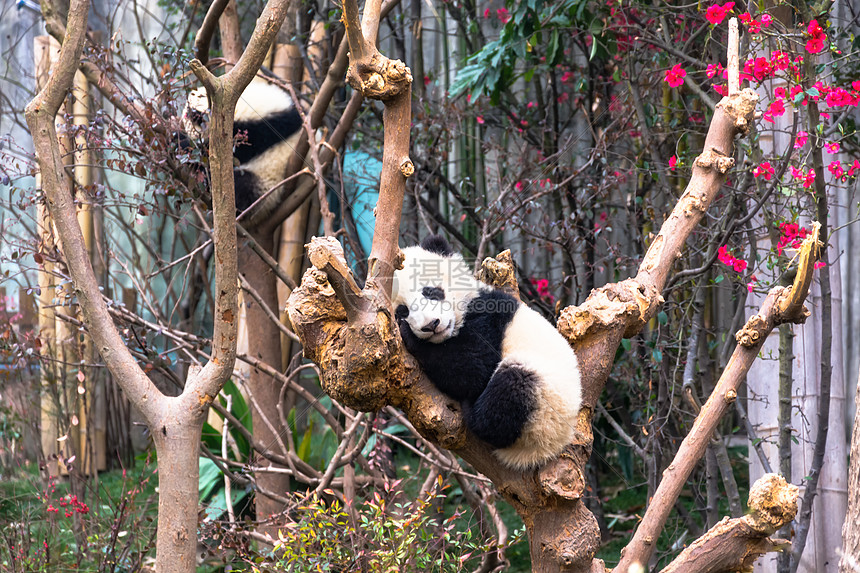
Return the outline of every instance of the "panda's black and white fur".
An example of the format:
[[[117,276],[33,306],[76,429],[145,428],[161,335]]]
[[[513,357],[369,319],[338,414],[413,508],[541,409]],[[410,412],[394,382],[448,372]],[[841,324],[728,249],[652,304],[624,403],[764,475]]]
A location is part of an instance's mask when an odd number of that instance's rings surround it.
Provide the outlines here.
[[[404,248],[404,268],[395,272],[393,294],[395,314],[406,349],[415,357],[428,377],[441,391],[462,404],[467,425],[475,435],[493,446],[496,456],[506,465],[519,469],[535,467],[557,456],[573,439],[576,420],[581,404],[581,381],[576,356],[568,343],[547,320],[512,296],[475,280],[460,254],[453,252],[446,240],[439,236],[430,236],[419,246]]]
[[[238,141],[234,148],[234,157],[238,164],[234,166],[235,193],[238,213],[243,212],[265,193],[284,178],[286,164],[291,156],[298,141],[302,125],[301,117],[289,94],[279,87],[260,78],[256,78],[246,87],[235,108],[233,135]],[[198,140],[206,140],[208,128],[209,104],[205,89],[201,87],[192,91],[189,95],[182,118],[182,126],[186,136]],[[275,209],[283,198],[283,187],[269,195],[243,219],[243,223],[251,227],[266,219]]]

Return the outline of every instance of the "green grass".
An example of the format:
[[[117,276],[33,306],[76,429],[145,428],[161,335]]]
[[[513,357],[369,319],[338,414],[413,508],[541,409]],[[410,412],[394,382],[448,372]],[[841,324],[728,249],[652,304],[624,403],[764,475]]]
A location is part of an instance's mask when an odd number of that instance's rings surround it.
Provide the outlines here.
[[[137,571],[144,557],[153,548],[157,502],[155,487],[158,479],[153,475],[154,465],[140,462],[135,469],[125,472],[118,470],[101,473],[97,481],[92,479],[85,481],[77,497],[71,493],[69,479],[63,476],[43,482],[34,465],[5,477],[0,484],[0,570],[13,572],[20,571],[62,572],[67,571]]]

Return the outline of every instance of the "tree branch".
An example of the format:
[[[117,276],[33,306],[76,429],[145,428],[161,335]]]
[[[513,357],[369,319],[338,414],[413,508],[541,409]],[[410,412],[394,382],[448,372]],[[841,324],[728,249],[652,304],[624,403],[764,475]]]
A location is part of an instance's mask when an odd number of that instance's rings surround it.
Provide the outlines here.
[[[35,151],[42,178],[42,186],[51,215],[57,230],[69,270],[74,280],[76,296],[81,307],[84,323],[112,375],[123,384],[123,388],[132,402],[139,406],[148,424],[154,420],[163,396],[139,367],[115,327],[102,296],[88,256],[82,233],[76,217],[76,210],[70,190],[64,181],[65,171],[55,126],[55,117],[71,86],[82,52],[86,34],[89,0],[73,0],[70,6],[64,41],[48,82],[25,109],[25,116],[33,137]]]
[[[798,487],[788,483],[780,476],[773,474],[765,474],[752,486],[749,497],[750,513],[740,518],[730,519],[726,518],[689,546],[660,573],[677,573],[691,571],[699,573],[726,573],[751,570],[756,558],[767,552],[784,550],[791,544],[784,540],[773,540],[768,537],[785,524],[792,521],[797,512]]]
[[[633,538],[624,551],[617,570],[626,571],[638,564],[644,567],[648,562],[655,548],[656,542],[674,503],[693,469],[706,450],[712,434],[724,413],[737,398],[739,387],[756,358],[768,335],[777,325],[789,322],[802,323],[810,313],[803,305],[810,281],[809,276],[813,271],[816,254],[819,250],[818,227],[814,225],[812,232],[803,242],[799,259],[805,266],[798,269],[794,284],[790,288],[776,287],[771,290],[758,313],[750,318],[745,325],[736,335],[738,344],[726,368],[708,400],[697,417],[690,432],[683,441],[673,461],[665,471],[661,482],[650,502],[648,509]]]

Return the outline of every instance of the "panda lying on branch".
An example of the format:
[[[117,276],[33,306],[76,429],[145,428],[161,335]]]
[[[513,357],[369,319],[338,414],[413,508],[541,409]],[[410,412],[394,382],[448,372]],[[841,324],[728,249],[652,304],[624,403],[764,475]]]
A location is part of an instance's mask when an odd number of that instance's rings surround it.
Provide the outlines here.
[[[548,321],[517,299],[474,279],[462,256],[455,253],[443,237],[436,235],[425,238],[421,245],[404,248],[404,268],[395,272],[393,291],[395,314],[405,347],[417,360],[424,372],[439,390],[461,403],[468,428],[478,437],[494,447],[496,456],[505,464],[516,469],[526,469],[540,465],[557,456],[573,439],[576,420],[581,404],[581,382],[576,356],[568,343]]]
[[[302,127],[302,119],[290,96],[285,90],[258,77],[251,81],[237,102],[234,115],[234,177],[237,212],[241,213],[284,179],[286,166],[298,142]],[[205,88],[201,87],[190,92],[182,117],[183,139],[180,144],[188,145],[187,137],[205,141],[208,135],[209,103]],[[285,189],[284,185],[269,194],[244,218],[243,223],[249,229],[266,220],[282,202]]]

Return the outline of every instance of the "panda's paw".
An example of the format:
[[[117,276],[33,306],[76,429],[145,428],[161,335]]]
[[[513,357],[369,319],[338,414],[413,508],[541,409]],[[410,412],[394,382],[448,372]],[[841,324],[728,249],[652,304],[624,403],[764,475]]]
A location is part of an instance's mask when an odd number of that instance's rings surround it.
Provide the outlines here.
[[[417,347],[419,340],[417,336],[415,335],[405,319],[398,319],[397,321],[403,343],[407,350],[411,352]]]

